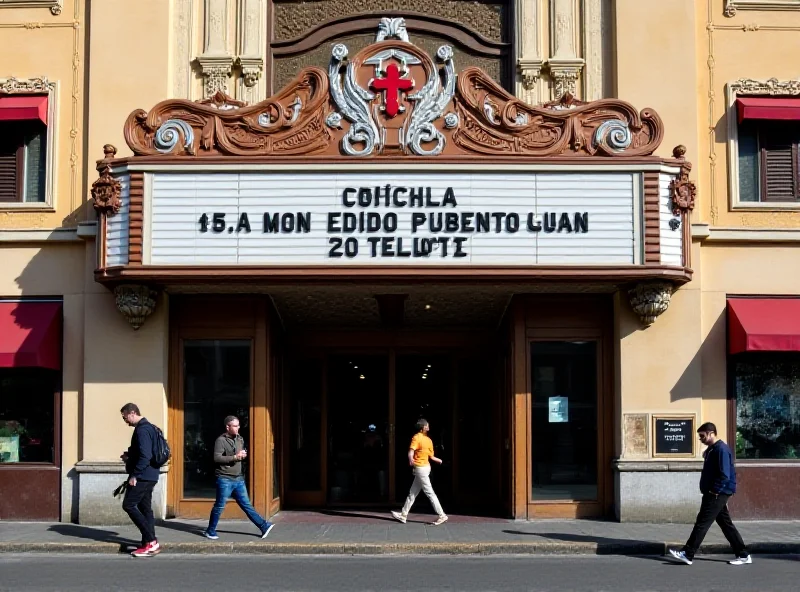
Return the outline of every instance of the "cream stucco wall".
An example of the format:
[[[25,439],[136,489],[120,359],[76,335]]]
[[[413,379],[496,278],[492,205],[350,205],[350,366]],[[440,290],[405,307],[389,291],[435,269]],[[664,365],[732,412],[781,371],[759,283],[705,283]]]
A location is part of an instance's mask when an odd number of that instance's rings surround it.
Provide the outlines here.
[[[74,225],[86,216],[81,205],[85,203],[84,191],[82,135],[85,131],[83,116],[84,101],[84,40],[86,32],[83,0],[65,0],[61,14],[53,15],[48,8],[26,8],[6,7],[0,10],[0,30],[5,48],[15,48],[0,52],[0,78],[30,79],[44,77],[57,84],[55,121],[47,122],[55,130],[56,146],[49,146],[53,151],[54,178],[52,207],[23,208],[0,204],[0,230],[7,228],[51,228]]]

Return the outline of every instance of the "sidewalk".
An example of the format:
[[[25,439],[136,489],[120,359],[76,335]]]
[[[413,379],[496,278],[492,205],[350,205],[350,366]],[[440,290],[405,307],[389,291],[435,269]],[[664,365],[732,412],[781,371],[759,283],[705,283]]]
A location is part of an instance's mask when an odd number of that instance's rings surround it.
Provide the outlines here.
[[[223,521],[218,528],[219,541],[211,541],[200,536],[207,521],[173,520],[158,522],[156,529],[158,538],[165,551],[172,553],[321,554],[583,554],[663,555],[668,545],[681,545],[692,529],[690,524],[647,524],[584,520],[566,521],[558,520],[520,521],[452,515],[446,524],[435,528],[428,524],[434,516],[412,515],[404,526],[382,513],[337,511],[318,512],[281,512],[272,519],[277,524],[267,539],[261,540],[256,528],[247,521]],[[0,522],[0,553],[42,552],[119,553],[138,542],[140,533],[130,523],[117,526],[87,526],[63,523],[40,523]],[[800,521],[751,521],[736,523],[753,554],[800,554]],[[713,525],[699,553],[731,553],[718,527]]]

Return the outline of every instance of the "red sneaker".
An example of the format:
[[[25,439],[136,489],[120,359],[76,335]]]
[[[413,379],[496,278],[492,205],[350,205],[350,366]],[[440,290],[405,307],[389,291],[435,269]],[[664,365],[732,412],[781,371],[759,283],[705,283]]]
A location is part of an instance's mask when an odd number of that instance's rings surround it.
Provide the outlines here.
[[[160,546],[156,539],[139,548],[130,553],[134,557],[151,557],[156,555],[161,552]]]

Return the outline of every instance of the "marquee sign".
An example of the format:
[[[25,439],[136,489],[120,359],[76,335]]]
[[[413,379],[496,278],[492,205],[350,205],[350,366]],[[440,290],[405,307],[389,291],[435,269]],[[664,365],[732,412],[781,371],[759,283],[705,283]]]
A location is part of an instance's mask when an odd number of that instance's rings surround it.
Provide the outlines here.
[[[693,207],[694,194],[683,150],[676,149],[671,159],[654,156],[663,136],[663,123],[652,109],[638,111],[624,101],[609,99],[585,103],[567,94],[555,102],[529,106],[505,91],[480,69],[469,67],[457,72],[451,47],[442,44],[433,57],[410,42],[403,18],[381,19],[376,42],[351,56],[345,44],[332,44],[329,69],[307,68],[275,96],[251,106],[220,93],[203,101],[165,100],[147,112],[139,109],[128,116],[123,133],[134,156],[120,159],[109,145],[93,190],[103,236],[98,278],[145,277],[147,267],[168,278],[171,269],[182,268],[182,278],[192,277],[192,269],[273,269],[375,268],[530,269],[570,268],[576,274],[608,273],[608,277],[672,276],[687,281],[687,212]]]

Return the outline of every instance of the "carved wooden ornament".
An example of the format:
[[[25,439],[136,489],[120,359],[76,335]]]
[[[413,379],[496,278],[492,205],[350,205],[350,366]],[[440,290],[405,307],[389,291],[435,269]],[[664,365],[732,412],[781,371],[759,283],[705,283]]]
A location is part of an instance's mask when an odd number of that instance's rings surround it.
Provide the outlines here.
[[[696,189],[696,184],[689,179],[689,174],[692,168],[691,164],[683,160],[686,150],[684,146],[677,146],[673,151],[673,156],[677,159],[682,160],[680,174],[670,182],[669,189],[672,206],[672,211],[675,216],[690,212],[695,207]]]
[[[409,41],[403,18],[384,19],[380,21],[377,41],[350,58],[346,45],[333,45],[328,73],[318,68],[306,68],[278,94],[251,107],[220,93],[204,101],[170,100],[159,103],[149,112],[136,110],[126,119],[125,138],[135,155],[158,155],[187,157],[308,155],[366,157],[429,156],[590,157],[597,156],[619,158],[652,155],[663,138],[663,123],[651,108],[638,112],[625,101],[610,99],[584,103],[567,94],[558,101],[538,106],[527,105],[504,90],[479,68],[469,67],[456,74],[451,46],[441,45],[434,59]]]
[[[121,189],[121,183],[111,175],[111,167],[106,163],[101,169],[99,178],[92,183],[91,193],[93,200],[94,209],[99,213],[111,215],[118,213],[122,204],[120,199]]]

